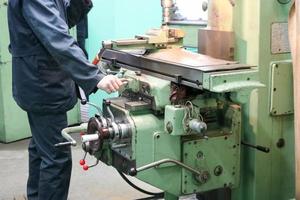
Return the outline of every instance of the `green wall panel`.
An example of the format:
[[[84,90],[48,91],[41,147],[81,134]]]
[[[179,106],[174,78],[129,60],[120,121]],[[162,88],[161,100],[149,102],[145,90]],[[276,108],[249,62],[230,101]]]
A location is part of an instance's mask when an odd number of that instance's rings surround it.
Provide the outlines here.
[[[160,0],[112,0],[108,1],[102,0],[94,1],[94,7],[89,14],[89,38],[87,42],[87,46],[91,61],[100,49],[102,41],[107,40],[125,38],[131,38],[138,34],[142,34],[149,29],[154,28],[160,27],[161,23],[161,11]],[[102,91],[98,91],[97,93],[90,96],[90,101],[97,104],[101,106],[102,104],[102,99],[111,96],[115,96],[118,94],[109,95]],[[96,111],[94,108],[90,108],[89,113],[91,117]]]
[[[0,65],[1,69],[0,70],[1,82],[2,104],[2,111],[0,115],[3,120],[3,128],[0,132],[0,140],[4,142],[10,142],[28,137],[30,137],[30,132],[26,113],[21,110],[16,104],[12,97],[11,80],[11,62]]]
[[[9,36],[8,31],[6,18],[7,14],[7,8],[6,3],[8,2],[1,0],[3,1],[0,1],[0,39],[0,63],[2,63],[7,62],[11,60],[11,57],[7,49],[8,48],[9,40]]]

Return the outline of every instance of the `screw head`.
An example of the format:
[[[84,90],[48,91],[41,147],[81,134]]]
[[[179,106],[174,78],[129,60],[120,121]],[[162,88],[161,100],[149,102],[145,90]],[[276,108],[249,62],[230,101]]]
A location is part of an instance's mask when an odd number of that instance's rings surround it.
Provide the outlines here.
[[[168,123],[167,121],[166,128],[167,131],[170,135],[173,131],[173,126],[171,122],[169,121]]]
[[[204,157],[204,155],[202,151],[199,151],[197,154],[197,158],[199,159],[203,159]]]
[[[219,165],[215,167],[214,172],[215,176],[220,176],[223,172],[223,167]]]

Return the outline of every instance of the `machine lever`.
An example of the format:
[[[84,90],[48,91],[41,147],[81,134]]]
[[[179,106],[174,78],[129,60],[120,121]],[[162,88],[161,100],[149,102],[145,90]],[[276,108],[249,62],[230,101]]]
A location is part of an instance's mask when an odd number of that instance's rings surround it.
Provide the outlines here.
[[[138,168],[137,169],[135,168],[130,169],[129,174],[131,176],[136,176],[139,172],[147,170],[152,168],[157,167],[163,164],[168,163],[173,163],[195,174],[200,176],[203,174],[197,170],[190,167],[179,161],[171,159],[163,159],[161,160],[160,160]]]
[[[98,165],[99,164],[99,160],[97,159],[96,163],[92,165],[90,165],[90,166],[85,164],[83,165],[83,169],[84,171],[88,171],[89,169]],[[81,163],[80,162],[80,164],[81,164]]]
[[[243,141],[241,141],[241,144],[248,147],[252,148],[265,153],[269,153],[270,151],[271,150],[267,147],[265,147],[258,145],[254,145],[247,143]]]
[[[110,108],[111,102],[109,101],[105,101],[105,103],[107,107],[106,106],[107,110],[107,111],[110,116],[112,122],[116,121],[115,120],[115,118]]]
[[[72,146],[72,142],[64,142],[60,143],[53,145],[58,148],[58,147],[71,146]]]

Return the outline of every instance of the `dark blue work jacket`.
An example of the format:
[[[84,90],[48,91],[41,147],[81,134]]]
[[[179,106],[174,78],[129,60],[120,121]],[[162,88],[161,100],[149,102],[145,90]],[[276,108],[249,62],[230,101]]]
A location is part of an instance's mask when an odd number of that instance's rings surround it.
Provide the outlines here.
[[[75,82],[84,90],[86,94],[89,94],[95,89],[98,82],[102,79],[104,75],[99,73],[99,71],[94,65],[90,64],[82,50],[78,46],[77,42],[69,34],[69,30],[68,21],[72,21],[71,26],[75,25],[77,21],[81,20],[78,12],[73,10],[73,18],[68,18],[68,10],[71,3],[66,0],[9,0],[8,13],[8,20],[10,35],[10,51],[13,57],[12,61],[13,79],[13,92],[14,98],[20,107],[27,111],[36,112],[64,112],[73,108],[77,101],[75,89]],[[70,0],[74,2],[86,4],[89,0]],[[75,7],[83,9],[82,5]]]

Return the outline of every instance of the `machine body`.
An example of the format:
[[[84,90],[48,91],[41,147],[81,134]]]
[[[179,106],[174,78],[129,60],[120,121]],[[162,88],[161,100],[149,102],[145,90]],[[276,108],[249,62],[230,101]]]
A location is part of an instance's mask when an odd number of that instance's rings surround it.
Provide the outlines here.
[[[126,80],[119,97],[104,100],[103,110],[90,120],[88,124],[86,134],[82,136],[83,150],[96,158],[96,163],[101,161],[116,168],[119,172],[133,176],[165,191],[167,200],[176,199],[180,196],[195,193],[200,193],[220,188],[235,188],[239,186],[240,173],[241,128],[242,120],[241,113],[243,108],[241,104],[248,100],[249,93],[253,88],[262,87],[258,80],[256,67],[240,64],[236,62],[216,59],[207,56],[189,52],[180,47],[182,40],[162,39],[153,44],[150,39],[137,37],[132,43],[121,43],[117,41],[106,42],[98,57],[102,59],[99,65],[108,71],[117,73],[121,77]],[[176,29],[163,27],[162,31],[166,33],[176,33]],[[180,59],[176,60],[175,57],[182,57],[186,60]],[[143,40],[144,45],[139,44],[139,40]],[[173,37],[175,34],[170,34],[165,37]]]

